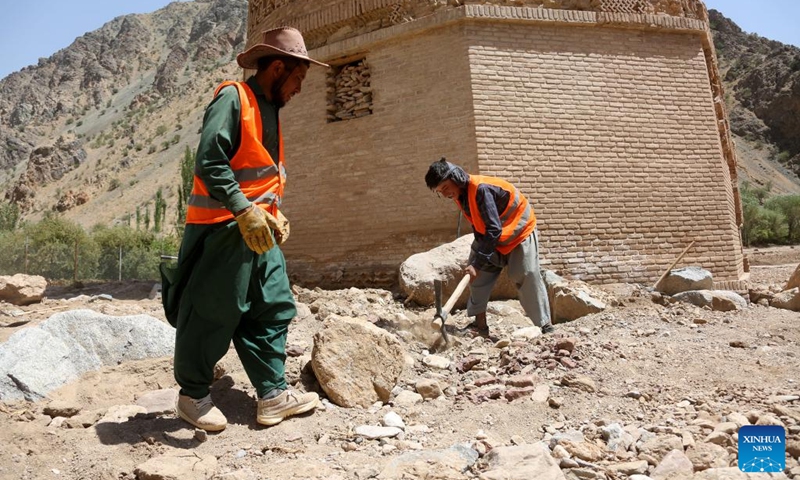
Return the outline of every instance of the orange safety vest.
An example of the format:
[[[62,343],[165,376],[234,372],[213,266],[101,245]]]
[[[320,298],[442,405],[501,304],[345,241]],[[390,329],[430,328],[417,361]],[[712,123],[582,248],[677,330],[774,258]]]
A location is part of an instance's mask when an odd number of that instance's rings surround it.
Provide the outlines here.
[[[487,184],[499,187],[510,194],[508,206],[503,212],[499,212],[502,225],[502,230],[496,249],[502,254],[508,254],[534,231],[536,224],[536,219],[533,209],[524,195],[510,183],[502,179],[488,176],[470,175],[467,187],[467,194],[470,212],[475,213],[474,217],[470,217],[456,198],[456,203],[473,226],[477,233],[485,234],[486,227],[480,213],[476,198],[478,186],[482,184]]]
[[[282,198],[286,176],[283,141],[279,126],[278,130],[279,144],[279,157],[277,165],[262,143],[262,120],[255,95],[246,83],[227,81],[219,85],[215,91],[215,97],[225,86],[234,85],[237,89],[241,105],[239,149],[229,162],[234,176],[246,198],[276,216]],[[186,224],[211,224],[227,221],[233,218],[233,213],[226,209],[221,202],[211,197],[203,181],[195,172],[193,180],[193,188],[188,203]]]

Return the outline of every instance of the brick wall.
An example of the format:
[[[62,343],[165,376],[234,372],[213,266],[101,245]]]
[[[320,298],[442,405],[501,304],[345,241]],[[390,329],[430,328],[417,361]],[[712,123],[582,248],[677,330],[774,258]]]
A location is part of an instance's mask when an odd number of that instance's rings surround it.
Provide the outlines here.
[[[719,282],[743,277],[743,258],[735,217],[736,200],[728,160],[724,159],[703,44],[708,34],[702,20],[654,15],[607,15],[601,13],[469,5],[336,42],[311,52],[312,56],[336,65],[364,57],[369,67],[373,98],[372,115],[335,123],[326,123],[326,71],[312,66],[302,92],[282,113],[289,175],[284,210],[292,221],[292,237],[285,249],[292,279],[311,286],[384,285],[394,281],[398,265],[411,254],[454,239],[458,217],[454,204],[431,195],[422,179],[429,163],[443,155],[462,164],[471,172],[504,177],[517,184],[532,199],[540,222],[543,264],[562,273],[591,281],[653,282],[691,240],[698,242],[683,261],[708,267]]]
[[[540,223],[543,264],[573,277],[602,282],[621,281],[653,282],[692,239],[698,242],[683,261],[709,268],[719,280],[738,280],[742,273],[742,253],[736,224],[730,172],[722,155],[701,35],[613,28],[596,28],[473,22],[466,26],[474,96],[479,169],[482,174],[502,176],[518,185],[533,201]]]
[[[425,187],[424,176],[430,163],[443,155],[455,159],[464,159],[468,167],[476,168],[476,153],[467,50],[462,26],[450,26],[370,46],[364,58],[369,67],[373,94],[373,112],[370,116],[326,124],[325,70],[317,67],[310,68],[301,93],[292,100],[282,113],[288,175],[284,209],[292,224],[292,234],[284,249],[292,278],[306,284],[339,285],[389,284],[394,280],[399,264],[412,253],[456,237],[457,215],[451,202],[437,198]]]

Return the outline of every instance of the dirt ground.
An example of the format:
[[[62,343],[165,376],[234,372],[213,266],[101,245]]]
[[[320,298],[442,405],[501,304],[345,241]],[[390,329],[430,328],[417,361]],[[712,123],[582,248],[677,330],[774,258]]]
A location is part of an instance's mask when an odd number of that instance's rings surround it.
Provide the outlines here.
[[[456,369],[434,370],[421,363],[428,346],[412,336],[397,332],[414,364],[404,371],[398,386],[411,390],[419,379],[437,379],[446,395],[411,406],[377,405],[369,409],[343,409],[326,402],[322,409],[266,429],[255,423],[255,395],[232,349],[221,362],[228,374],[213,385],[212,398],[230,420],[227,429],[202,441],[195,438],[195,430],[174,415],[138,415],[124,422],[96,424],[87,428],[53,427],[43,409],[54,400],[79,404],[85,412],[134,403],[137,397],[149,391],[175,387],[170,357],[132,362],[92,372],[50,394],[48,400],[0,404],[0,479],[134,479],[136,468],[149,459],[176,452],[217,458],[216,479],[373,479],[389,463],[407,452],[442,450],[457,444],[496,446],[538,442],[555,433],[576,429],[590,436],[601,426],[614,422],[658,432],[695,428],[700,418],[719,423],[730,413],[771,412],[772,397],[800,393],[800,313],[754,305],[737,312],[714,312],[686,304],[658,305],[642,287],[630,285],[613,289],[620,305],[557,327],[556,334],[521,342],[512,340],[512,332],[530,325],[516,301],[492,302],[489,321],[494,335],[510,345],[456,335],[457,344],[439,355],[457,362],[470,354],[482,359],[478,367],[460,374]],[[310,356],[314,333],[321,328],[320,314],[330,311],[369,318],[392,330],[392,322],[381,322],[399,313],[421,321],[432,317],[432,310],[404,305],[389,292],[353,289],[331,292],[297,289],[301,302],[327,306],[292,323],[288,343],[304,355],[287,359],[287,380],[301,389],[309,386],[301,371]],[[148,299],[151,283],[126,283],[50,288],[45,302],[22,308],[25,324],[0,328],[0,341],[65,309],[87,308],[111,315],[147,314],[163,320],[160,302]],[[752,264],[750,282],[755,286],[783,286],[800,259],[800,249],[778,247],[748,251]],[[549,387],[550,401],[538,402],[532,399],[480,398],[474,382],[481,377],[530,374]],[[378,425],[388,411],[396,411],[409,427],[403,440],[363,440],[352,432],[358,425]],[[555,362],[554,343],[566,337],[577,339],[571,365]],[[593,478],[629,478],[603,470],[603,465],[636,459],[636,454],[618,454],[594,462],[600,473]],[[564,377],[589,377],[596,386],[594,393],[568,387]],[[422,474],[402,478],[478,478],[485,465],[479,462],[459,477]],[[381,308],[363,306],[365,296],[389,299]],[[459,311],[449,321],[462,327],[469,320]],[[112,294],[113,301],[90,301],[92,294]],[[800,440],[796,421],[790,437]],[[789,459],[787,467],[798,468],[797,460]],[[66,301],[80,294],[82,299]]]

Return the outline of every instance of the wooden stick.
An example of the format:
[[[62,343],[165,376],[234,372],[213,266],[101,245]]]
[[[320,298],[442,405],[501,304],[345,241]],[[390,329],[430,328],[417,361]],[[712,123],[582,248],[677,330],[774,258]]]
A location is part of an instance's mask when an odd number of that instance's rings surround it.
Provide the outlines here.
[[[468,284],[469,284],[470,277],[467,273],[461,280],[442,309],[443,316],[447,316],[461,295]]]
[[[653,289],[657,290],[659,285],[676,265],[685,255],[689,250],[695,243],[695,241],[692,241],[675,260],[664,272],[658,280],[653,284]]]

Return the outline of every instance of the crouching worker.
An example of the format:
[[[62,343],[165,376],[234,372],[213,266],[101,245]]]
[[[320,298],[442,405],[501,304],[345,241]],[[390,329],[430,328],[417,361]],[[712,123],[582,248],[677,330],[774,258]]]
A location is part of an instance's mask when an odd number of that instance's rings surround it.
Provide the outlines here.
[[[538,240],[535,215],[532,207],[524,195],[510,183],[499,178],[467,174],[462,168],[442,159],[431,164],[425,178],[428,188],[440,195],[455,201],[467,220],[472,224],[475,238],[465,273],[470,275],[470,295],[467,306],[467,315],[476,317],[467,329],[471,334],[489,337],[486,311],[491,292],[503,268],[508,267],[507,275],[518,289],[519,300],[528,317],[547,334],[555,330],[550,321],[550,308],[546,289],[540,270],[538,256]]]
[[[300,31],[285,27],[264,32],[263,41],[237,56],[239,66],[257,72],[244,82],[225,82],[217,88],[213,100],[206,110],[195,164],[193,188],[188,203],[186,225],[176,268],[162,267],[163,302],[167,319],[177,328],[174,358],[174,377],[181,388],[176,410],[180,417],[194,426],[209,431],[223,430],[227,424],[226,416],[213,404],[209,391],[215,364],[226,354],[232,341],[246,373],[258,396],[256,421],[264,425],[275,425],[290,416],[313,410],[320,402],[317,393],[301,393],[288,389],[285,379],[285,346],[289,323],[297,313],[283,254],[278,246],[288,239],[290,224],[279,209],[286,181],[283,146],[278,111],[298,92],[311,63],[320,63],[308,58]]]

